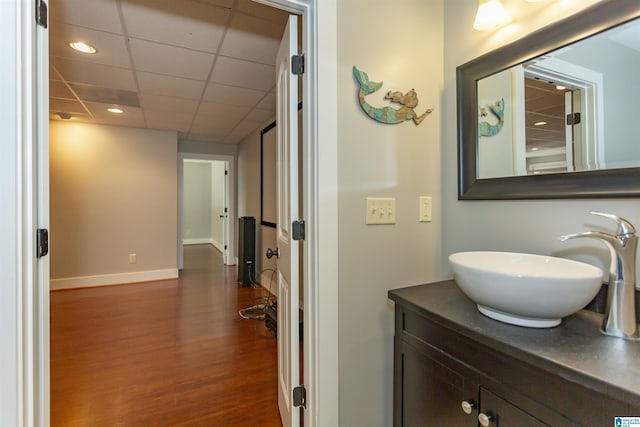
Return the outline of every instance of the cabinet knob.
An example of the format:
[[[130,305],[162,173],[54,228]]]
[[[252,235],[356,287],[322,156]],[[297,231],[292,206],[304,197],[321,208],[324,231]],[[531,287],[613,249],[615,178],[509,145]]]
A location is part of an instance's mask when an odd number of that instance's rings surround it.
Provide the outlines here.
[[[467,414],[471,414],[476,405],[475,404],[471,399],[470,401],[464,400],[466,401],[462,401],[461,405],[463,412]]]
[[[483,427],[489,427],[491,423],[493,420],[493,416],[490,414],[481,413],[478,415],[478,419],[480,423]]]

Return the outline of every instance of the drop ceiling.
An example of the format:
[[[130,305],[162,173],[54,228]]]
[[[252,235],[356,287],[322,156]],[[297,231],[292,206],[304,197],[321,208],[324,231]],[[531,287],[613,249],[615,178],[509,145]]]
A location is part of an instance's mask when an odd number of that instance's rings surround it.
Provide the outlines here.
[[[247,0],[50,0],[50,116],[52,120],[60,120],[59,112],[71,115],[71,121],[177,131],[179,139],[236,144],[275,115],[275,57],[287,18],[287,13]],[[72,50],[67,44],[78,39],[97,48],[96,54],[84,54]],[[108,113],[107,108],[116,106],[124,110],[123,114]]]

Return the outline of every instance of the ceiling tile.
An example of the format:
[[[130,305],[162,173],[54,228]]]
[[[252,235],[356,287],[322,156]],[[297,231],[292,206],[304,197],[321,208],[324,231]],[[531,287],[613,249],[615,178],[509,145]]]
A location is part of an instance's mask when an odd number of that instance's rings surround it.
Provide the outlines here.
[[[144,71],[173,76],[205,81],[207,78],[215,55],[207,53],[136,39],[130,39],[130,43],[135,69],[140,71]]]
[[[51,97],[71,99],[77,99],[74,95],[63,81],[55,80],[50,80],[49,85],[49,96]]]
[[[193,133],[194,132],[187,134],[186,140],[204,142],[210,142],[217,143],[222,142],[223,138],[223,137],[216,136],[209,134],[203,134]]]
[[[272,90],[264,97],[256,107],[262,109],[270,110],[271,111],[275,111],[276,109],[276,99],[275,94]]]
[[[147,126],[150,128],[166,130],[175,130],[183,132],[189,132],[193,118],[193,113],[160,111],[150,110],[145,108],[145,115]]]
[[[217,84],[210,82],[207,86],[203,99],[203,100],[218,103],[239,106],[244,106],[253,107],[265,94],[265,92],[257,90]]]
[[[82,114],[87,114],[86,110],[79,101],[75,100],[67,99],[53,98],[49,98],[49,110],[55,112],[77,113]]]
[[[124,36],[90,29],[83,27],[71,25],[56,21],[51,23],[50,30],[50,51],[52,55],[62,57],[80,60],[86,62],[98,63],[123,68],[131,68],[129,57],[126,47]],[[69,43],[73,41],[82,41],[95,47],[97,51],[95,54],[86,54],[75,51],[69,47]]]
[[[236,14],[233,19],[220,50],[221,55],[274,65],[277,52],[280,44],[280,40],[284,31],[284,27],[273,22],[242,14]]]
[[[51,63],[67,81],[88,84],[116,89],[135,90],[135,85],[132,71],[127,69],[112,67],[105,65],[57,57],[50,57]]]
[[[161,95],[165,96],[199,100],[204,90],[205,82],[151,73],[139,72],[137,74],[139,86],[143,96],[147,94]]]
[[[271,7],[249,0],[238,0],[237,5],[237,10],[255,16],[275,22],[281,24],[283,29],[286,24],[289,15],[286,11]]]
[[[188,0],[177,1],[173,0],[137,0],[133,2],[122,2],[122,8],[128,34],[132,37],[207,52],[215,53],[222,37],[230,12],[226,9],[199,2]]]
[[[226,120],[239,120],[245,117],[249,112],[251,108],[247,107],[233,106],[202,101],[198,112],[198,116],[206,116],[212,118]]]
[[[120,18],[116,3],[116,0],[96,0],[92,1],[82,0],[50,0],[49,8],[52,20],[56,20],[71,24],[87,27],[119,34],[122,34],[122,30]]]
[[[245,120],[250,121],[255,121],[264,122],[269,119],[275,119],[275,112],[268,110],[257,109],[253,109],[245,118]]]
[[[212,82],[266,91],[270,90],[275,84],[275,66],[260,64],[237,59],[224,57],[219,57],[214,68],[211,78]]]
[[[242,120],[225,138],[225,142],[231,143],[235,143],[239,142],[254,131],[262,128],[264,124],[264,121],[258,121]]]
[[[196,111],[199,104],[197,100],[172,97],[144,93],[142,97],[142,100],[145,110],[149,110],[167,112],[176,112],[186,114],[193,116]]]
[[[122,108],[126,111],[122,114],[115,114],[107,112],[108,105],[100,103],[86,102],[85,104],[95,118],[98,123],[105,124],[145,128],[143,113],[141,108],[129,107]]]
[[[221,138],[229,134],[238,123],[240,119],[236,120],[231,119],[199,114],[194,121],[190,132],[198,134],[210,134]]]

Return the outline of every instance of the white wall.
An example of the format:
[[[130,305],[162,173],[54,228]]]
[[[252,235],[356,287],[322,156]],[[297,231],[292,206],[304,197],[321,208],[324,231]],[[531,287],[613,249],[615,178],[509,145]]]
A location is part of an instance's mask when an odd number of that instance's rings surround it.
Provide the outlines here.
[[[50,126],[51,268],[52,288],[59,288],[131,282],[177,277],[177,138],[175,132],[149,130],[58,121],[52,121]],[[131,253],[137,254],[136,264],[128,262]]]
[[[386,427],[392,425],[393,343],[394,306],[387,299],[387,290],[441,279],[440,161],[442,108],[443,0],[409,0],[394,2],[372,0],[338,2],[338,90],[339,268],[339,362],[340,426]],[[428,108],[435,109],[418,127],[412,122],[391,125],[375,122],[362,111],[358,102],[358,87],[351,71],[354,65],[367,73],[372,81],[384,81],[384,86],[366,99],[375,106],[384,105],[383,96],[389,89],[405,92],[415,88],[420,101],[415,110],[420,114]],[[365,200],[367,196],[396,198],[397,225],[365,226]],[[433,196],[433,222],[418,222],[420,196]]]
[[[506,27],[496,31],[477,32],[471,28],[477,4],[466,0],[446,0],[445,5],[445,74],[442,171],[443,195],[443,269],[447,276],[451,275],[447,259],[449,254],[459,251],[480,249],[518,251],[559,255],[592,263],[608,270],[608,252],[598,243],[584,239],[561,243],[556,239],[559,235],[597,227],[614,230],[609,221],[588,215],[590,210],[611,212],[626,218],[636,224],[640,224],[640,203],[637,199],[625,200],[611,199],[539,201],[457,201],[456,85],[455,67],[503,44],[514,40],[559,18],[566,16],[596,2],[592,1],[558,1],[554,3],[529,3],[512,0],[505,3],[516,16],[514,21]]]

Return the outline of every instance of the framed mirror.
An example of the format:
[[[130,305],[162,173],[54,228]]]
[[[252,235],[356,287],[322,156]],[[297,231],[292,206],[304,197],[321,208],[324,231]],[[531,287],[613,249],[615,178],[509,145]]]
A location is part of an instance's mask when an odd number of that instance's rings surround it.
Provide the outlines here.
[[[599,3],[575,15],[546,27],[458,67],[457,72],[458,152],[458,199],[465,200],[640,197],[640,3],[636,0],[616,0]]]

